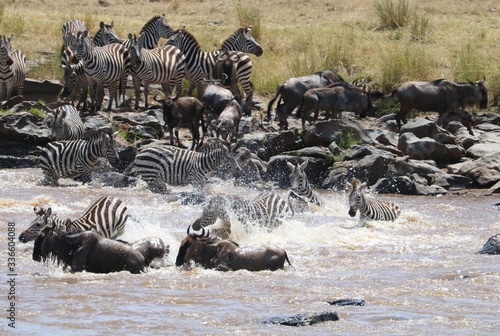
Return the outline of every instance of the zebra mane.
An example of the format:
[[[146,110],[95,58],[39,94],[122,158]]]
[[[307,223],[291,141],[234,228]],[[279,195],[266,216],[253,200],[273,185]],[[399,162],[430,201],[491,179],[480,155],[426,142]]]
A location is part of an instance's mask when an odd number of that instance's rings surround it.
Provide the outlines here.
[[[152,17],[141,29],[139,34],[142,34],[148,26],[152,24],[155,21],[161,17],[163,16],[160,15],[156,15]]]
[[[201,47],[199,43],[192,33],[191,33],[183,26],[183,27],[178,29],[174,32],[174,36],[176,34],[182,33],[182,34],[186,40],[192,40],[201,50]]]

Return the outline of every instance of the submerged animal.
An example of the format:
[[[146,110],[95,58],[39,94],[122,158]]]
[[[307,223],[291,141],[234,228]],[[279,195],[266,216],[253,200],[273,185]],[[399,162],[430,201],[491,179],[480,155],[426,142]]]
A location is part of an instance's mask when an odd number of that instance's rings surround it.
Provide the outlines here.
[[[70,267],[72,272],[80,272],[85,271],[93,273],[106,273],[124,271],[128,271],[134,274],[144,272],[146,265],[144,256],[138,251],[128,244],[118,241],[105,238],[92,231],[87,231],[73,234],[62,231],[51,225],[47,225],[38,236],[35,241],[32,257],[34,261],[45,261],[50,257],[59,264],[62,264],[64,268]]]
[[[481,250],[478,251],[479,254],[500,254],[500,234],[496,234],[492,236],[491,236],[484,245]]]

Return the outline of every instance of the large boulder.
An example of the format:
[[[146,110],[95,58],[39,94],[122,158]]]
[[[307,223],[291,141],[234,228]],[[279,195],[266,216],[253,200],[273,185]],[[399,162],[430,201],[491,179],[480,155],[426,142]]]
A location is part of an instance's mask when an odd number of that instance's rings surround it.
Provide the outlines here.
[[[417,118],[410,120],[405,124],[401,126],[400,134],[408,132],[413,134],[419,138],[433,138],[435,134],[439,132],[439,128],[435,122],[424,118],[417,117]]]
[[[47,144],[50,140],[50,130],[44,122],[44,117],[40,117],[28,112],[17,112],[19,113],[7,114],[0,118],[0,139],[20,141],[34,145],[43,146]]]
[[[433,160],[437,162],[445,164],[447,163],[458,162],[462,156],[462,152],[457,146],[451,145],[447,145],[440,143],[433,139],[428,137],[420,138],[411,133],[407,132],[400,135],[398,144],[398,148],[406,155],[408,155],[411,159],[424,160]]]
[[[144,113],[131,112],[117,113],[113,113],[113,121],[126,124],[130,126],[140,126],[152,128],[155,131],[159,138],[163,137],[164,132],[163,127],[164,124],[162,111],[158,109],[151,109]]]
[[[484,188],[488,188],[492,186],[500,180],[500,152],[486,155],[476,160],[467,162],[460,166],[458,173],[462,175],[466,176],[472,179],[477,187]]]
[[[370,136],[358,122],[348,118],[343,118],[341,119],[329,120],[315,123],[315,124],[311,126],[302,133],[302,137],[305,147],[314,146],[323,146],[327,147],[331,142],[335,142],[340,145],[342,143],[347,143],[350,141],[354,141],[360,143],[374,143]]]
[[[263,140],[263,149],[259,152],[259,156],[261,159],[268,160],[272,157],[276,155],[280,154],[284,152],[297,150],[305,147],[303,142],[299,134],[297,129],[292,129],[288,130],[285,130],[278,133],[274,133],[266,134]]]
[[[330,165],[329,161],[324,158],[318,157],[311,157],[288,155],[283,154],[274,156],[269,160],[267,172],[267,179],[276,183],[282,188],[287,188],[291,185],[290,176],[290,169],[287,165],[287,161],[292,163],[297,162],[300,164],[306,160],[308,161],[305,171],[310,183],[317,186],[321,186],[324,180],[328,174]]]

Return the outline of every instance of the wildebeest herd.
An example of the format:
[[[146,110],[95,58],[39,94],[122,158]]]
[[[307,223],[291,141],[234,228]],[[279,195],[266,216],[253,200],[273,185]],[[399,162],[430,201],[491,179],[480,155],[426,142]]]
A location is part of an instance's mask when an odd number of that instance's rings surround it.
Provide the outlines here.
[[[71,97],[73,104],[64,104],[53,111],[51,123],[53,141],[43,148],[40,160],[44,178],[40,184],[58,187],[60,178],[71,178],[84,183],[91,182],[94,168],[100,158],[106,158],[112,165],[120,159],[112,131],[93,130],[84,132],[80,113],[100,111],[106,88],[109,92],[108,111],[126,104],[126,79],[131,76],[134,84],[135,110],[140,110],[141,84],[144,88],[144,108],[148,108],[149,84],[159,84],[164,97],[160,99],[155,95],[154,100],[162,104],[164,123],[170,134],[170,143],[155,141],[141,147],[131,165],[124,171],[124,175],[142,178],[153,192],[168,193],[167,186],[192,184],[196,195],[205,200],[203,189],[209,174],[222,169],[238,174],[244,174],[229,144],[237,139],[241,116],[252,114],[253,85],[250,81],[252,62],[248,54],[260,57],[264,51],[251,34],[251,27],[240,28],[224,41],[220,49],[204,53],[194,37],[185,27],[175,30],[168,25],[163,14],[150,19],[137,35],[129,34],[127,39],[120,39],[113,30],[113,25],[102,22],[93,38],[82,20],[70,20],[63,24],[61,61],[64,72],[64,87],[61,97]],[[281,248],[268,245],[254,249],[243,248],[229,239],[231,229],[229,213],[235,213],[244,225],[260,224],[272,230],[285,218],[293,216],[298,203],[323,205],[304,173],[306,163],[301,165],[289,163],[291,187],[284,195],[274,191],[263,192],[252,200],[218,195],[206,200],[202,215],[187,228],[187,237],[182,241],[175,263],[178,267],[192,260],[203,267],[226,271],[244,269],[255,271],[282,269],[289,260],[286,252]],[[23,242],[34,240],[33,260],[52,259],[75,272],[82,271],[104,273],[125,270],[135,273],[143,272],[154,260],[168,254],[168,245],[156,237],[130,243],[116,239],[124,232],[127,209],[119,199],[103,197],[94,201],[77,220],[60,219],[52,213],[52,209],[35,209],[36,219],[18,238]],[[267,119],[272,120],[272,106],[278,100],[274,113],[282,130],[288,127],[287,120],[294,110],[302,120],[302,127],[315,122],[322,111],[326,118],[341,118],[341,112],[351,111],[361,118],[373,113],[372,99],[385,99],[381,92],[367,89],[365,83],[348,83],[339,75],[328,69],[310,75],[288,79],[279,85],[267,108]],[[400,102],[400,109],[395,118],[399,128],[411,110],[439,112],[438,125],[443,122],[447,114],[457,114],[471,133],[473,121],[468,106],[487,107],[487,91],[484,81],[456,83],[442,78],[428,82],[405,82],[391,93]],[[25,56],[11,46],[12,36],[1,35],[0,40],[0,100],[10,99],[13,91],[22,96],[25,73]],[[363,191],[365,184],[356,179],[349,183],[349,215],[354,216],[358,210],[361,218],[376,220],[396,220],[401,212],[396,204],[370,199]],[[189,127],[193,140],[191,150],[184,148],[179,139],[179,127]],[[182,96],[182,78],[187,78],[197,90],[197,97]],[[226,224],[217,237],[205,227],[211,225],[219,218]],[[498,253],[496,249],[485,246],[480,253]],[[499,246],[493,236],[487,244]],[[169,39],[164,45],[158,46],[160,38]],[[217,139],[205,140],[206,133]],[[90,92],[90,101],[87,105],[87,96]]]

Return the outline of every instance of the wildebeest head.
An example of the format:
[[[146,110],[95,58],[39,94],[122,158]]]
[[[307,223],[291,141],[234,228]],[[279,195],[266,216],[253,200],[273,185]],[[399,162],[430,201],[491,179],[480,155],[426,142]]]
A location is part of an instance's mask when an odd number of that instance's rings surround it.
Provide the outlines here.
[[[353,179],[351,183],[347,182],[346,184],[348,188],[349,211],[348,212],[351,217],[354,217],[361,204],[363,196],[363,191],[366,186],[366,182],[361,183],[361,181],[357,179]]]
[[[479,254],[500,254],[500,234],[496,234],[496,235],[491,236],[484,245],[481,250],[478,251]]]
[[[181,243],[176,259],[176,266],[180,266],[192,260],[194,263],[199,264],[206,268],[212,268],[212,259],[215,255],[217,251],[217,246],[213,244],[220,239],[209,237],[209,232],[207,229],[203,228],[197,231],[192,231],[192,226],[189,226],[187,230],[187,236]]]
[[[54,257],[59,252],[67,247],[62,237],[66,234],[54,225],[46,225],[41,231],[35,240],[32,258],[35,261],[45,261],[52,254]]]

